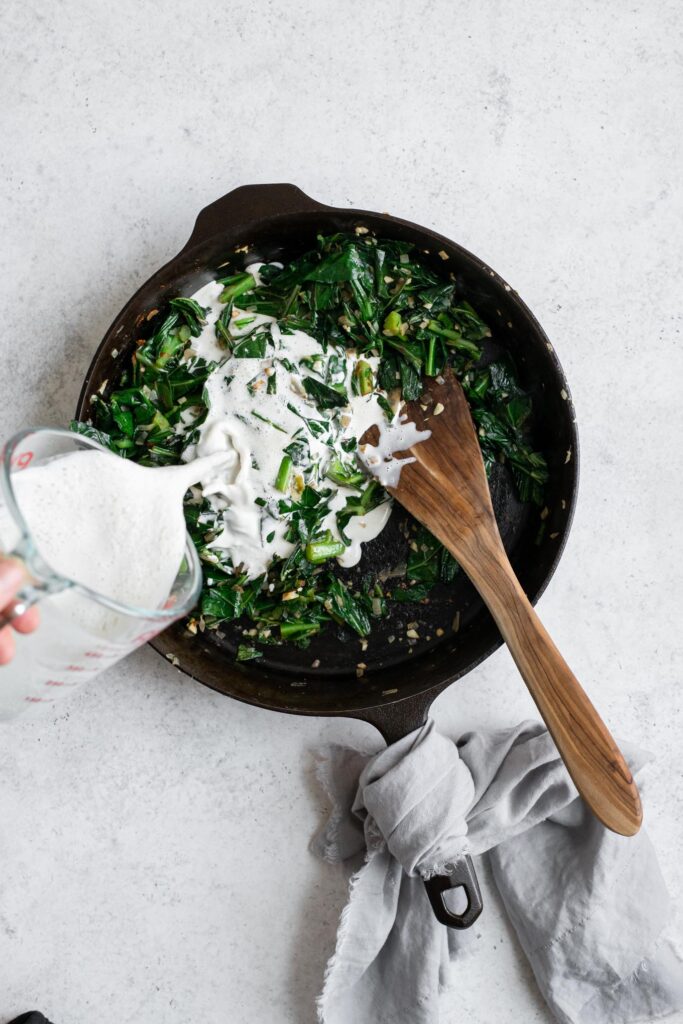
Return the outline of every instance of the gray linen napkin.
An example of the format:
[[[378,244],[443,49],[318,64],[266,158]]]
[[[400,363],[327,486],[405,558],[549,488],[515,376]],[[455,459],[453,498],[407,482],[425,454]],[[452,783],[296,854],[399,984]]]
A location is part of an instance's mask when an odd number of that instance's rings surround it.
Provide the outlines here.
[[[317,773],[333,805],[329,820],[313,842],[314,852],[331,863],[366,858],[351,880],[348,903],[341,916],[335,953],[329,963],[317,1010],[322,1024],[437,1024],[440,992],[449,964],[471,944],[467,933],[445,928],[435,920],[421,879],[442,871],[465,853],[489,855],[497,888],[545,998],[562,1024],[622,1024],[653,1019],[683,1008],[683,947],[674,935],[673,912],[652,845],[644,832],[627,840],[608,831],[585,809],[544,726],[528,721],[513,729],[467,734],[457,743],[439,734],[431,722],[371,757],[336,745],[321,752]],[[624,744],[624,753],[636,777],[650,757]]]

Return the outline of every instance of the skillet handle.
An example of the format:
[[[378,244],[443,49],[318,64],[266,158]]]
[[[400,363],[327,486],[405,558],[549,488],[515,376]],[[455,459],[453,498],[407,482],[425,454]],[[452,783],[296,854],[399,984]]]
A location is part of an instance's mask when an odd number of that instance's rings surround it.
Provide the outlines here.
[[[434,876],[424,882],[428,897],[435,915],[441,924],[457,929],[467,929],[477,920],[483,909],[483,903],[479,884],[471,858],[465,855],[455,866],[452,872],[447,875]],[[459,888],[463,889],[467,902],[466,908],[459,914],[448,907],[444,898],[445,893]]]
[[[482,897],[473,862],[468,855],[459,860],[450,874],[434,876],[424,882],[428,897],[435,915],[440,923],[458,929],[468,928],[477,920],[483,909]],[[434,696],[433,692],[373,708],[355,716],[375,726],[388,744],[395,742],[426,723],[430,706]],[[447,906],[444,899],[445,892],[462,887],[467,900],[467,907],[459,914]]]
[[[286,183],[273,184],[249,185],[238,187],[209,205],[199,213],[192,233],[183,251],[187,250],[213,236],[223,234],[229,228],[248,223],[252,229],[259,220],[269,220],[280,215],[326,211],[332,209],[312,199],[297,187]]]

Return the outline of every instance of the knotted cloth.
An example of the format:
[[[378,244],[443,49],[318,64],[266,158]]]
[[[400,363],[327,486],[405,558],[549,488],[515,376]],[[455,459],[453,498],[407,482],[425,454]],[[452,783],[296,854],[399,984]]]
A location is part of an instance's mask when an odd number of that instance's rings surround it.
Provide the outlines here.
[[[466,734],[456,743],[439,734],[432,721],[372,757],[338,745],[321,752],[317,772],[332,804],[331,816],[313,843],[314,851],[328,862],[343,862],[365,855],[364,863],[354,874],[318,1005],[320,1024],[437,1024],[440,994],[449,964],[471,944],[467,931],[458,932],[438,924],[428,900],[422,879],[445,870],[466,853],[488,855],[498,891],[544,996],[558,1020],[567,1024],[609,1024],[653,1020],[683,1007],[683,945],[675,933],[673,910],[651,843],[644,832],[627,839],[607,831],[583,805],[545,727],[528,721],[513,729]],[[636,778],[650,757],[625,743],[622,748]]]

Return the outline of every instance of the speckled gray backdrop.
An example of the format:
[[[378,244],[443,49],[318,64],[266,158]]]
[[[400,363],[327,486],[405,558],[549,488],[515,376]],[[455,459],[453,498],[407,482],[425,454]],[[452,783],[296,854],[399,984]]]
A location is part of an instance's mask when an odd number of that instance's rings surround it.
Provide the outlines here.
[[[646,816],[673,891],[682,886],[680,452],[681,448],[681,7],[675,0],[522,0],[514,5],[492,0],[346,0],[195,2],[6,0],[2,10],[2,321],[0,375],[0,437],[30,423],[64,424],[73,412],[83,373],[104,330],[130,293],[183,243],[200,208],[239,183],[291,180],[325,202],[382,209],[434,227],[476,252],[515,286],[542,320],[568,372],[579,419],[583,459],[579,509],[567,552],[539,610],[618,735],[636,738],[659,755],[646,796]],[[323,809],[312,779],[310,751],[322,737],[369,742],[372,731],[356,724],[290,720],[234,704],[185,679],[145,649],[52,715],[3,728],[0,737],[0,1022],[38,1005],[58,1024],[313,1023],[315,998],[344,898],[343,874],[313,862],[306,845]],[[550,1020],[493,894],[489,893],[472,960],[456,972],[456,988],[444,999],[443,1024],[533,1024]],[[517,720],[534,712],[507,653],[502,650],[437,702],[438,721],[452,730]]]

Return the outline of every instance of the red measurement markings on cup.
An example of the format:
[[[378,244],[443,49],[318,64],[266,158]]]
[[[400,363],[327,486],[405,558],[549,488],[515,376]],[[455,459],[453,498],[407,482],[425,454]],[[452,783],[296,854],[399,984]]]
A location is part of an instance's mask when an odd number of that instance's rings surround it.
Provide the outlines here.
[[[102,659],[107,661],[116,660],[123,654],[128,652],[130,648],[129,644],[119,644],[109,643],[106,647],[100,646],[83,652],[84,657],[89,659],[98,660]],[[85,667],[91,671],[95,666],[89,665]]]
[[[54,698],[43,697],[35,696],[25,696],[24,699],[27,702],[35,703],[44,702],[54,702]]]
[[[11,467],[19,470],[27,468],[28,466],[34,458],[34,452],[30,450],[13,455],[10,461]],[[4,447],[0,453],[0,457],[4,457]]]
[[[52,687],[73,687],[79,685],[75,682],[69,682],[58,680],[48,679],[45,685]]]

